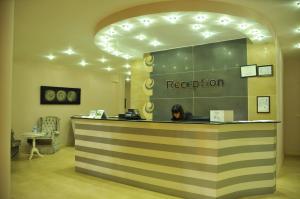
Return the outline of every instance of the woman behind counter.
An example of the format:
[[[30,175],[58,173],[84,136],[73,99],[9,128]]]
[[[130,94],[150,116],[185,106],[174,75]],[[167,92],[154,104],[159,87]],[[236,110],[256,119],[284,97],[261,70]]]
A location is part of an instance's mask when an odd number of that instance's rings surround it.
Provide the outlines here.
[[[171,120],[174,121],[182,121],[191,120],[192,118],[192,114],[190,112],[186,112],[185,114],[183,107],[179,104],[174,104],[176,105],[173,105],[171,110],[172,116]]]

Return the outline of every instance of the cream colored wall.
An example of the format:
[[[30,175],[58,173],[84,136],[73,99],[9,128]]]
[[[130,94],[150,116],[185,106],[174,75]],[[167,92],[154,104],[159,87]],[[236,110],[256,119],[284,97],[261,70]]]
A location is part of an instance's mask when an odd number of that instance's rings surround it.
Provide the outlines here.
[[[105,109],[108,115],[116,115],[119,113],[124,111],[124,94],[125,90],[124,85],[124,79],[119,76],[105,72],[102,73],[90,71],[76,66],[62,66],[46,63],[17,63],[19,62],[13,64],[13,85],[12,108],[12,127],[16,132],[17,136],[20,137],[23,132],[31,131],[32,127],[39,117],[48,115],[53,116],[58,116],[61,120],[61,131],[60,140],[63,145],[72,145],[74,141],[73,133],[71,129],[70,116],[78,114],[88,114],[91,109]],[[40,105],[40,85],[51,86],[70,87],[81,88],[81,105]]]
[[[284,57],[284,134],[284,147],[286,155],[300,155],[300,59],[299,55],[288,57]]]
[[[277,172],[279,172],[284,159],[283,146],[283,125],[282,120],[283,116],[282,87],[282,57],[281,53],[280,48],[277,42],[266,44],[253,44],[248,41],[247,46],[247,64],[267,65],[272,64],[273,66],[273,76],[269,77],[254,77],[248,78],[248,119],[251,120],[276,120],[282,122],[277,125]],[[271,100],[270,105],[270,113],[257,113],[257,96],[270,96]]]
[[[272,64],[273,66],[273,76],[269,77],[252,77],[248,78],[248,120],[252,120],[269,119],[276,120],[277,114],[276,90],[276,71],[277,67],[276,62],[276,51],[274,43],[270,44],[254,44],[248,41],[247,46],[247,64],[267,65]],[[257,113],[257,96],[270,96],[271,100],[270,106],[270,113]]]
[[[145,103],[149,101],[149,96],[146,95],[143,91],[143,85],[145,80],[150,77],[149,72],[147,72],[147,69],[143,62],[142,58],[141,60],[137,60],[132,63],[131,68],[131,85],[130,94],[131,92],[130,106],[131,108],[135,108],[139,109],[143,117],[145,118],[145,115],[143,115],[143,107]]]
[[[277,115],[276,119],[281,122],[277,124],[277,171],[279,172],[284,160],[284,132],[283,125],[284,127],[283,114],[283,65],[283,61],[282,54],[278,40],[277,39],[275,43],[276,55],[276,72],[277,70],[276,76],[276,80],[277,108]]]
[[[13,46],[14,7],[14,6],[14,0],[9,1],[0,1],[0,91],[1,95],[0,100],[0,199],[9,199],[10,191],[10,138],[11,116],[11,86],[12,68]]]

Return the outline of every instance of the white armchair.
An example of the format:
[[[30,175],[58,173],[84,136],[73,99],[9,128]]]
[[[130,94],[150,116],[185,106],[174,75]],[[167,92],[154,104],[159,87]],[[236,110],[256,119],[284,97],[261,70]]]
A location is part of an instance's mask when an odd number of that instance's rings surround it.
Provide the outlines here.
[[[58,117],[52,116],[45,116],[47,117],[43,117],[39,118],[37,125],[38,127],[38,131],[44,134],[44,135],[45,136],[36,138],[36,145],[40,152],[40,153],[45,154],[52,154],[59,150],[60,146],[59,142],[60,126],[60,120]]]

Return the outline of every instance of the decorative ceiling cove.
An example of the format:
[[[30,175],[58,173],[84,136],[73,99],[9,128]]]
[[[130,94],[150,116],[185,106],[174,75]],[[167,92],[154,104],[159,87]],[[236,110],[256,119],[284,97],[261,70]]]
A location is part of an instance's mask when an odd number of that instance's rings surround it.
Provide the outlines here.
[[[100,50],[114,56],[128,60],[142,57],[144,53],[195,45],[200,45],[222,41],[244,38],[247,38],[254,43],[268,42],[272,41],[272,35],[268,29],[255,21],[239,17],[217,13],[207,12],[166,12],[157,14],[145,15],[126,19],[109,25],[99,30],[95,36],[95,43]]]
[[[130,81],[130,58],[139,57],[145,52],[149,52],[194,45],[198,45],[246,37],[255,42],[263,42],[276,41],[282,51],[283,59],[292,57],[298,60],[300,49],[300,8],[299,0],[159,0],[88,0],[88,2],[81,0],[15,0],[14,33],[14,62],[23,63],[46,63],[50,65],[56,65],[93,71],[101,73],[117,73],[125,76]],[[114,28],[116,33],[107,31],[110,27]],[[200,16],[207,13],[207,18]],[[186,12],[174,12],[182,10]],[[271,38],[269,32],[273,33]]]

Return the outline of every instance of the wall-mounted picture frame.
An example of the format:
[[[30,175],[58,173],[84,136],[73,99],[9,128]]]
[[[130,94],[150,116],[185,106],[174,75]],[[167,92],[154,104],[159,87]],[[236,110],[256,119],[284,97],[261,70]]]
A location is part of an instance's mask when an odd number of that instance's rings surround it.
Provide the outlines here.
[[[40,104],[53,104],[60,105],[58,104],[65,105],[79,105],[81,101],[81,89],[79,88],[56,87],[49,86],[41,86],[40,89]]]
[[[263,66],[258,66],[257,68],[257,72],[258,76],[265,77],[269,76],[273,76],[273,65],[261,65]]]
[[[255,64],[251,65],[247,65],[239,67],[241,68],[241,76],[242,78],[249,77],[253,77],[257,76],[257,65]]]
[[[257,96],[257,113],[270,113],[270,96]]]

